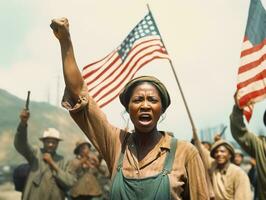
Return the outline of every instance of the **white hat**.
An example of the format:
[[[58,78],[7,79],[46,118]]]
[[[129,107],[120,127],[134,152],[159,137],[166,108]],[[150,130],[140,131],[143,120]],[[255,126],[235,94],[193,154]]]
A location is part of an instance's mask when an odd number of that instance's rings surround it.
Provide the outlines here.
[[[42,140],[47,138],[51,138],[56,139],[60,141],[63,139],[60,138],[60,134],[59,131],[54,128],[50,128],[46,129],[43,133],[43,136],[40,138],[38,139]]]

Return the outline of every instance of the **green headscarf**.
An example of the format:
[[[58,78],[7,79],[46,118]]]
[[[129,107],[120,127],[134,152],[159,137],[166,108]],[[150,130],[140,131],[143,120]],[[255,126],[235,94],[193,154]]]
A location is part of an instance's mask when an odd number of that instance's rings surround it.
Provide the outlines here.
[[[141,83],[146,82],[147,82],[155,86],[159,92],[162,104],[163,110],[164,113],[166,109],[167,109],[171,102],[169,94],[166,88],[163,84],[163,83],[158,80],[158,79],[152,76],[141,76],[131,80],[126,84],[124,88],[121,92],[119,96],[121,104],[124,106],[127,111],[128,111],[128,105],[134,88]]]

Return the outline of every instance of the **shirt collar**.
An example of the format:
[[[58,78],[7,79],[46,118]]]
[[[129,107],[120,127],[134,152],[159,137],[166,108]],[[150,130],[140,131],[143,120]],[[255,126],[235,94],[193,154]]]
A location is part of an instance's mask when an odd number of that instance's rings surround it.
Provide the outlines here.
[[[167,132],[162,131],[158,131],[162,134],[162,138],[160,140],[158,145],[161,151],[163,151],[165,149],[170,150],[171,139],[173,136],[172,134]],[[132,133],[128,140],[128,146],[130,147],[135,146],[133,135]]]
[[[230,164],[230,161],[228,161],[224,167],[225,168],[220,169],[217,167],[217,163],[216,166],[217,170],[219,170],[221,174],[226,174]]]

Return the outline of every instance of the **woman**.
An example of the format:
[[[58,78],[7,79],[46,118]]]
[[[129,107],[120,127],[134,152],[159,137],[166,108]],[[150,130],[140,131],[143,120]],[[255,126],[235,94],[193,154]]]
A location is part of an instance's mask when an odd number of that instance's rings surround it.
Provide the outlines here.
[[[104,158],[108,166],[113,184],[111,190],[111,199],[179,199],[208,199],[208,194],[203,165],[197,150],[189,143],[181,141],[176,141],[171,134],[157,130],[157,123],[160,117],[166,110],[170,104],[170,97],[164,85],[154,77],[146,76],[141,77],[131,80],[120,94],[120,101],[129,114],[134,127],[133,133],[129,133],[110,124],[104,114],[93,99],[89,95],[75,60],[72,43],[70,37],[68,20],[64,18],[53,20],[51,26],[60,43],[61,49],[64,76],[66,87],[63,104],[69,111],[74,120],[88,137],[95,147]]]

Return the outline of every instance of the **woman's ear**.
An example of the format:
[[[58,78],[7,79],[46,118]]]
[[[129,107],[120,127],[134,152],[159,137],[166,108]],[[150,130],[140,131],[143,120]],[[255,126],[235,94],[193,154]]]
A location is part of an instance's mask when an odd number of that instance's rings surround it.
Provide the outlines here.
[[[166,115],[163,111],[163,114],[161,111],[160,120],[159,118],[159,123],[160,123],[165,119]]]

